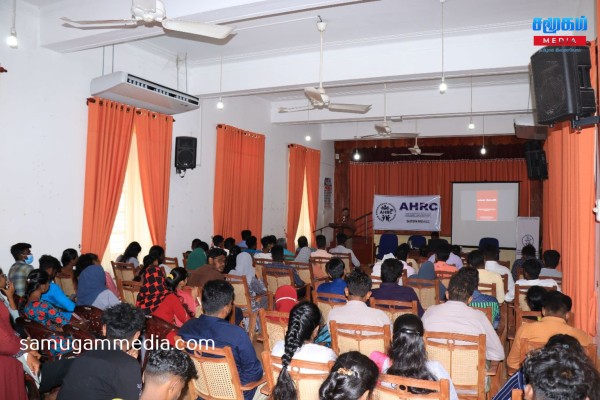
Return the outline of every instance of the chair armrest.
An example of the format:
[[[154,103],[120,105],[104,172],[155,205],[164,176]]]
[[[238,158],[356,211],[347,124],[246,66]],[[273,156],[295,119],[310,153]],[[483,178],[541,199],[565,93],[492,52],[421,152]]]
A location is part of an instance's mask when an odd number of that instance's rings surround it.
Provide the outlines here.
[[[263,376],[260,380],[248,383],[249,384],[243,385],[241,387],[242,391],[252,390],[253,389],[264,383],[266,383],[266,377],[264,374]]]
[[[490,376],[490,386],[489,397],[491,398],[497,394],[501,387],[501,381],[503,377],[503,373],[502,368],[503,362],[499,361],[491,361],[489,367],[486,372],[486,376]]]

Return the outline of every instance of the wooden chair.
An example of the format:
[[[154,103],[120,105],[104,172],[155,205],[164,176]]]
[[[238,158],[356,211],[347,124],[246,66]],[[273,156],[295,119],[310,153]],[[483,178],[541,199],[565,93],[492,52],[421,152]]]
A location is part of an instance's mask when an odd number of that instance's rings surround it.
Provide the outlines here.
[[[497,261],[499,265],[501,265],[509,269],[510,270],[511,268],[510,261],[499,261],[501,260]]]
[[[270,353],[277,342],[280,341],[285,340],[285,335],[287,330],[289,318],[289,313],[274,311],[267,311],[263,309],[259,309],[259,317],[261,328],[264,350]]]
[[[137,302],[137,297],[142,286],[142,283],[134,281],[122,281],[120,285],[120,292],[122,300],[126,302],[135,306]]]
[[[179,262],[177,257],[166,257],[165,255],[164,260],[164,264],[170,267],[171,269],[180,267],[179,266]]]
[[[352,264],[351,255],[348,253],[338,253],[330,252],[330,254],[334,257],[340,258],[344,263],[345,267],[344,271],[346,275],[350,274],[354,269],[354,265]]]
[[[382,327],[350,324],[342,324],[332,320],[329,327],[332,341],[332,350],[339,355],[351,351],[358,351],[367,356],[368,356],[374,351],[379,351],[387,354],[391,341],[391,329],[389,324]]]
[[[189,355],[197,368],[197,378],[190,381],[188,389],[193,394],[206,400],[240,400],[244,398],[243,391],[251,390],[266,382],[266,377],[262,376],[261,380],[242,385],[233,355],[230,347],[217,348],[211,349],[208,346],[197,349],[195,344],[188,343],[188,349],[194,353]],[[180,337],[176,337],[176,341],[182,340]]]
[[[408,278],[405,285],[413,288],[419,298],[421,304],[424,310],[433,305],[440,304],[439,282],[437,279],[431,280],[412,278]]]
[[[56,276],[54,280],[57,285],[62,289],[65,295],[69,297],[76,294],[76,285],[73,276],[62,272],[59,272]]]
[[[102,322],[103,310],[92,306],[76,306],[74,310],[75,314],[81,317],[89,322],[89,331],[101,337],[103,324]]]
[[[151,342],[154,350],[160,348],[161,341],[170,339],[168,337],[174,337],[179,328],[176,326],[158,317],[147,314],[145,323],[144,344],[146,343],[146,340]],[[145,354],[143,361],[143,369],[145,369],[149,354],[149,350],[147,348]]]
[[[23,317],[18,317],[15,322],[16,325],[22,327],[29,337],[37,341],[39,347],[37,350],[42,356],[44,361],[54,361],[54,357],[48,345],[57,336],[62,336],[62,332],[55,332],[47,328],[43,325],[31,319]]]
[[[314,270],[317,269],[321,270],[321,275],[326,277],[322,279],[326,279],[327,275],[326,266],[327,262],[329,262],[330,258],[318,257],[311,257],[310,260],[309,260],[313,268],[313,273],[314,275]]]
[[[255,270],[255,272],[258,277],[263,277],[263,270],[265,267],[265,265],[272,263],[272,260],[268,259],[255,259],[254,258],[253,263]]]
[[[379,374],[378,383],[373,393],[372,400],[419,400],[423,399],[440,400],[450,400],[450,384],[448,379],[441,379],[438,381],[429,381],[384,374]],[[433,391],[426,394],[414,394],[409,390],[412,388],[423,389]]]
[[[485,386],[486,366],[486,339],[484,333],[477,336],[442,332],[425,332],[424,339],[429,360],[439,361],[449,374],[456,389],[461,399],[469,399],[486,400]],[[501,373],[497,372],[500,364],[496,362],[490,367],[491,375],[496,375],[498,379]]]
[[[523,400],[523,390],[519,389],[513,389],[511,393],[511,400]]]
[[[265,267],[262,272],[263,274],[263,282],[264,282],[268,292],[275,293],[280,286],[289,285],[297,289],[294,283],[294,277],[292,269],[269,267]],[[306,295],[304,299],[309,300],[310,298],[310,284],[305,282],[306,291]]]
[[[526,357],[531,351],[544,347],[546,343],[540,342],[531,341],[527,339],[523,338],[520,342],[520,361],[521,366]],[[592,362],[595,367],[598,368],[597,349],[597,344],[592,343],[583,347],[585,352]]]
[[[251,343],[253,340],[256,327],[256,322],[257,314],[252,309],[252,300],[257,301],[263,298],[270,299],[271,297],[266,293],[261,295],[257,295],[253,297],[250,294],[247,281],[246,276],[228,275],[224,275],[226,280],[234,287],[234,305],[242,310],[244,318],[248,318],[249,322],[247,328]],[[267,307],[272,308],[269,304]]]
[[[305,282],[310,284],[316,280],[314,276],[312,268],[310,263],[305,263],[293,261],[285,261],[285,264],[288,265],[293,266],[296,270],[300,278]]]
[[[297,400],[313,400],[319,398],[319,391],[320,387],[329,374],[330,370],[334,362],[325,363],[321,363],[299,360],[292,360],[288,366],[287,371],[296,388],[297,396]],[[267,383],[267,390],[261,391],[262,393],[269,394],[273,391],[282,368],[282,362],[280,357],[272,356],[269,351],[263,351],[261,355],[263,367],[265,372]]]
[[[78,340],[83,342],[86,341],[94,342],[97,339],[95,335],[90,332],[83,329],[77,326],[73,325],[64,325],[63,328],[63,332]],[[81,349],[82,353],[85,349],[82,345]]]
[[[123,281],[133,281],[136,275],[136,270],[135,266],[131,263],[127,263],[117,262],[111,261],[111,263],[118,291],[122,294],[122,290],[120,286]]]
[[[480,293],[488,295],[496,298],[497,288],[496,289],[496,284],[492,283],[489,284],[480,282],[478,286],[478,290]]]
[[[317,305],[321,313],[323,324],[328,320],[328,315],[332,308],[346,304],[347,300],[345,296],[327,293],[319,293],[313,290],[312,295],[313,299],[313,303]]]
[[[392,322],[396,320],[400,315],[407,314],[411,314],[418,315],[418,308],[417,301],[415,300],[411,302],[406,302],[394,300],[379,300],[371,296],[370,301],[370,307],[384,311],[389,317]]]
[[[436,271],[435,274],[437,279],[447,288],[448,288],[450,279],[456,272],[442,271]]]
[[[187,260],[188,256],[191,252],[192,251],[182,252],[182,260],[183,268],[186,268],[187,270]]]
[[[372,275],[369,277],[371,277],[372,283],[371,290],[380,288],[382,281],[381,277]]]

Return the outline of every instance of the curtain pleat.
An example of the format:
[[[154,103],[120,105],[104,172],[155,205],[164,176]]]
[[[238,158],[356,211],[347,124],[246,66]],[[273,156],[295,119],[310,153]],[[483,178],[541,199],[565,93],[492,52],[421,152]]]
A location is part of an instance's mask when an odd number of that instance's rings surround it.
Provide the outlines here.
[[[122,191],[133,130],[134,108],[129,106],[96,97],[94,102],[88,102],[88,122],[84,203],[81,252],[86,253],[92,252],[101,257],[106,250],[116,215]]]
[[[288,249],[294,253],[295,247],[295,237],[298,227],[301,210],[305,171],[306,159],[306,151],[304,147],[297,145],[289,145],[288,192],[288,208],[287,217],[286,238]]]
[[[149,229],[153,244],[161,246],[166,249],[166,237],[169,201],[171,154],[172,150],[172,137],[173,117],[139,109],[136,113],[134,120],[136,131],[141,183],[144,205]]]
[[[312,247],[316,247],[316,243],[314,231],[316,230],[316,226],[318,214],[319,189],[320,173],[320,151],[311,149],[307,149],[306,158],[306,176],[308,200],[308,208],[309,214],[311,235],[309,239]]]
[[[262,230],[264,180],[264,158],[265,136],[226,125],[217,125],[217,146],[213,211],[214,223],[214,232],[226,236],[230,236],[241,240],[241,230],[250,229],[255,237],[261,238]]]

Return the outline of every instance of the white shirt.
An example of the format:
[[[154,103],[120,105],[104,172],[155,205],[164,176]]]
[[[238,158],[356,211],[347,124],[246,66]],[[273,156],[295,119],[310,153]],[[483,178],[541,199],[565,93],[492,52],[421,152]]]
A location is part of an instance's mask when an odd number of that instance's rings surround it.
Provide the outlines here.
[[[521,279],[514,283],[520,286],[531,286],[552,287],[556,287],[560,293],[561,289],[557,282],[553,279],[541,279],[529,280]]]
[[[333,255],[331,256],[335,256],[335,254],[333,253],[349,254],[351,255],[351,259],[352,263],[355,267],[360,267],[360,263],[351,249],[346,248],[345,246],[339,245],[335,247],[330,249],[329,248],[329,253]]]
[[[91,305],[95,307],[104,310],[112,306],[120,303],[119,299],[113,294],[110,290],[106,289],[99,294]]]
[[[547,268],[542,268],[540,274],[540,276],[545,276],[562,278],[562,272],[559,271],[555,269]]]
[[[266,253],[262,252],[260,253],[255,253],[253,257],[255,259],[263,259],[272,260],[272,257],[271,253]]]
[[[457,267],[457,269],[461,269],[463,266],[462,259],[458,256],[453,253],[450,253],[450,255],[446,263]],[[435,259],[435,254],[434,254],[427,260],[435,264],[436,260]]]
[[[496,332],[484,313],[481,311],[470,307],[465,303],[458,301],[448,301],[443,304],[430,306],[425,312],[422,319],[424,325],[425,331],[457,333],[469,335],[473,335],[486,334],[486,359],[499,361],[504,359],[504,349]]]
[[[485,269],[492,272],[495,272],[501,275],[508,275],[508,285],[507,292],[505,296],[505,301],[511,302],[510,301],[514,300],[515,290],[515,283],[510,270],[506,267],[493,260],[485,261]]]
[[[332,308],[328,315],[327,325],[332,320],[338,323],[363,325],[383,327],[387,324],[391,326],[391,321],[387,314],[381,310],[368,307],[364,302],[356,300],[349,300],[345,305]]]
[[[384,256],[383,260],[379,261],[378,262],[374,264],[371,275],[378,277],[382,276],[381,275],[381,268],[383,261],[387,259],[388,258],[394,258],[393,256],[389,257],[386,257],[389,255],[384,255]],[[399,261],[403,264],[403,269],[407,271],[407,277],[409,277],[415,274],[415,271],[413,267],[406,262],[402,260]],[[401,277],[398,282],[398,285],[403,285]]]
[[[330,361],[336,361],[337,356],[333,350],[327,347],[311,343],[306,343],[294,353],[292,359],[306,361],[322,363],[327,363]],[[285,341],[278,341],[274,346],[271,354],[276,357],[280,357],[284,354],[285,348]],[[310,373],[313,371],[307,370],[301,371],[301,373]],[[314,371],[319,373],[321,371]]]

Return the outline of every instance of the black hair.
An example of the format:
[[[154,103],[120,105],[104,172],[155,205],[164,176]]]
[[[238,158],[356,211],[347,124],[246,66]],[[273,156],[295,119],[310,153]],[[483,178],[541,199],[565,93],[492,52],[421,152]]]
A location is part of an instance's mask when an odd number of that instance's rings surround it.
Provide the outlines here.
[[[165,286],[173,292],[175,292],[180,282],[184,281],[188,277],[188,273],[186,269],[181,267],[177,267],[172,269],[169,274],[165,278]]]
[[[234,288],[229,282],[222,280],[210,280],[204,286],[202,292],[202,305],[204,312],[208,315],[214,315],[216,314],[233,301],[234,295]]]
[[[593,373],[586,360],[579,357],[571,351],[558,346],[547,348],[541,348],[530,353],[523,365],[523,372],[526,383],[531,385],[536,399],[548,399],[559,400],[592,398],[590,394],[593,383],[598,381],[598,372]]]
[[[217,247],[216,247],[214,248],[213,248],[208,251],[207,258],[212,258],[213,260],[221,256],[226,256],[227,253],[222,249]]]
[[[241,249],[239,246],[235,245],[229,249],[229,254],[226,259],[225,266],[223,273],[227,274],[232,270],[236,268],[237,260],[237,255],[241,253]]]
[[[383,261],[381,265],[381,279],[383,283],[396,283],[401,275],[403,270],[403,266],[402,262],[394,258],[390,258]]]
[[[61,262],[63,267],[67,266],[70,262],[77,259],[78,258],[78,254],[76,250],[72,248],[68,248],[63,251],[61,258]]]
[[[478,289],[479,283],[479,272],[476,268],[470,267],[464,267],[455,273],[464,275],[465,280],[468,284],[468,290],[472,292]]]
[[[221,235],[214,235],[212,239],[213,246],[218,247],[220,247],[221,243],[222,245],[224,241],[224,237]]]
[[[93,265],[95,261],[99,259],[97,255],[93,253],[85,253],[80,255],[77,261],[74,272],[73,273],[75,279],[77,280],[79,275],[83,272],[83,270],[91,265]]]
[[[526,297],[526,301],[531,311],[541,311],[544,305],[544,299],[546,295],[547,291],[543,288],[539,286],[531,286],[527,291]]]
[[[262,248],[266,249],[271,243],[270,238],[269,236],[265,236],[261,238],[261,242]]]
[[[582,358],[587,358],[588,356],[583,348],[577,339],[572,336],[564,334],[556,334],[549,338],[548,341],[544,347],[549,348],[557,346],[567,349],[575,353]]]
[[[38,269],[33,269],[28,275],[26,279],[25,291],[23,297],[21,298],[21,302],[18,309],[22,312],[25,306],[28,302],[29,298],[32,293],[38,289],[43,285],[49,282],[49,277],[48,273],[44,270]]]
[[[403,314],[398,317],[394,323],[393,330],[393,338],[388,354],[391,360],[392,364],[387,371],[387,374],[416,379],[432,381],[437,381],[436,377],[429,371],[426,364],[427,360],[427,355],[423,339],[424,329],[423,324],[420,318],[413,314]],[[409,388],[410,393],[421,394],[429,393],[431,391],[415,388]]]
[[[153,264],[154,262],[158,260],[157,258],[152,255],[148,254],[150,255],[146,255],[143,259],[143,264],[144,268],[146,268]]]
[[[326,271],[331,277],[333,279],[341,278],[344,274],[345,266],[343,260],[337,257],[333,257],[326,263],[325,267]]]
[[[127,247],[121,257],[122,261],[123,262],[127,262],[128,259],[134,257],[132,258],[137,258],[142,249],[140,244],[138,242],[134,241],[133,240]]]
[[[236,242],[234,238],[233,237],[229,237],[224,240],[224,242],[223,247],[228,250],[231,250],[232,247],[235,246]]]
[[[284,251],[283,247],[279,245],[276,245],[271,248],[272,261],[283,261],[284,259]]]
[[[435,252],[436,257],[436,261],[441,261],[445,262],[447,261],[449,257],[451,252],[450,249],[450,245],[443,243],[442,242],[437,248]]]
[[[319,400],[357,400],[361,398],[367,391],[370,399],[373,389],[375,388],[379,374],[378,368],[374,362],[366,356],[357,351],[352,351],[340,355],[333,366],[329,375],[319,389]]]
[[[521,249],[521,254],[523,258],[535,258],[536,256],[536,250],[534,246],[530,244],[526,245]]]
[[[451,278],[449,282],[448,288],[448,292],[449,300],[456,301],[466,302],[473,294],[473,290],[472,283],[466,274],[455,273]]]
[[[304,301],[295,305],[290,312],[288,327],[285,337],[285,344],[284,353],[282,356],[282,368],[273,391],[273,400],[297,400],[297,392],[288,372],[288,367],[295,353],[303,346],[304,342],[310,340],[312,334],[319,325],[321,318],[321,314],[318,307],[312,303]]]
[[[186,383],[191,379],[197,377],[197,370],[189,355],[185,352],[174,348],[168,349],[159,349],[151,351],[148,357],[148,361],[145,368],[144,373],[145,378],[155,380],[160,383],[164,383],[172,376],[179,377]]]
[[[355,270],[349,274],[346,278],[348,291],[350,295],[355,296],[363,297],[371,290],[372,282],[370,276],[360,271]]]
[[[283,248],[287,247],[287,243],[286,238],[282,237],[281,238],[277,238],[276,241],[275,245],[278,245],[283,247]]]
[[[336,241],[338,245],[344,245],[345,243],[348,239],[347,235],[344,235],[346,234],[339,232],[336,236]]]
[[[479,250],[473,250],[468,254],[467,259],[468,264],[472,267],[477,268],[481,268],[485,266],[485,260],[483,252]]]
[[[461,246],[457,245],[451,245],[450,250],[451,248],[451,253],[455,254],[456,256],[460,257],[462,249],[461,250]]]
[[[149,253],[149,255],[151,255],[155,257],[159,262],[159,264],[160,264],[164,263],[165,253],[165,251],[163,247],[158,245],[154,245],[150,248]]]
[[[556,291],[550,291],[545,294],[543,301],[543,307],[546,313],[546,314],[561,315],[565,315],[571,310],[572,306],[572,301],[570,297],[560,292]]]
[[[30,244],[26,243],[17,243],[12,246],[11,245],[10,251],[12,255],[15,260],[18,260],[22,253],[26,251],[32,247]]]
[[[137,273],[133,280],[136,281],[142,281],[144,275],[148,267],[150,267],[155,261],[160,260],[156,257],[154,255],[148,254],[143,259],[142,266]]]
[[[427,245],[423,245],[418,249],[420,257],[427,257],[429,253],[429,247]]]
[[[275,235],[269,235],[268,237],[270,241],[270,244],[274,245],[277,244],[278,239],[277,238]]]
[[[321,249],[326,247],[327,245],[327,240],[325,236],[323,235],[317,235],[316,238],[316,243],[318,248]]]
[[[140,332],[144,329],[145,323],[145,319],[144,312],[140,309],[128,303],[120,303],[104,310],[102,317],[102,322],[106,327],[106,335],[108,339],[120,339],[131,340],[134,336],[136,332]]]
[[[537,259],[533,258],[529,258],[524,261],[522,265],[523,273],[525,277],[529,280],[533,280],[538,279],[541,271],[542,267],[540,263]]]
[[[439,232],[437,231],[435,231],[431,233],[431,238],[434,239],[438,239],[440,236]]]
[[[560,259],[560,254],[558,251],[554,250],[547,250],[543,253],[543,257],[544,263],[546,268],[553,269],[555,269],[559,263]]]
[[[194,238],[191,245],[192,250],[196,249],[197,248],[201,246],[202,240],[198,238]]]
[[[56,258],[50,255],[42,255],[39,260],[39,268],[48,272],[49,269],[55,270],[56,272],[60,271],[62,266],[59,260]]]
[[[345,211],[350,211],[348,207],[344,207],[343,209],[342,207],[342,212]]]
[[[247,240],[252,234],[253,233],[249,230],[242,230],[241,233],[242,240]]]
[[[395,257],[399,260],[406,261],[408,257],[408,255],[410,251],[410,246],[406,243],[404,243],[399,245],[395,253]]]
[[[208,243],[204,242],[205,241],[200,241],[199,246],[199,247],[203,249],[206,254],[209,250],[209,246]]]
[[[489,244],[484,247],[483,251],[484,257],[487,260],[493,260],[497,261],[499,258],[499,251],[497,247],[493,245]]]
[[[307,240],[306,236],[300,236],[297,241],[298,245],[299,248],[308,247],[308,238]]]
[[[257,239],[255,236],[251,236],[246,239],[246,244],[248,249],[251,249],[256,247],[257,243]]]

